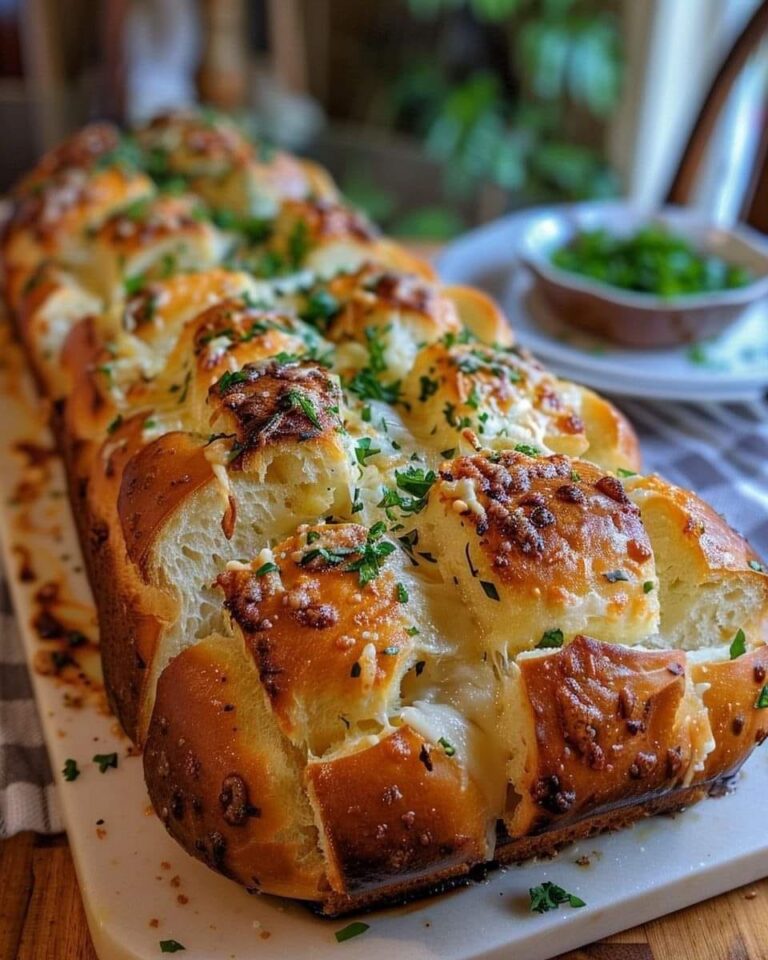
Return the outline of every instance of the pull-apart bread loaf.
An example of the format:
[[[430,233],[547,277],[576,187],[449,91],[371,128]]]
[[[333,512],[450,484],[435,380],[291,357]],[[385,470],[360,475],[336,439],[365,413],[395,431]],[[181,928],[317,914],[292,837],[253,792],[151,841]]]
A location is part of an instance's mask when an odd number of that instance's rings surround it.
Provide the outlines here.
[[[640,473],[635,433],[616,408],[587,389],[553,376],[518,346],[497,306],[474,289],[440,286],[430,268],[384,237],[340,198],[326,173],[310,164],[251,143],[228,120],[182,113],[161,117],[129,137],[104,124],[87,128],[47,156],[14,190],[2,240],[3,288],[9,311],[52,413],[99,615],[105,677],[112,704],[126,731],[142,747],[148,789],[157,813],[186,850],[251,889],[308,900],[332,914],[431,889],[489,861],[509,861],[551,851],[568,840],[692,802],[731,777],[768,731],[768,575],[748,545],[695,495]]]

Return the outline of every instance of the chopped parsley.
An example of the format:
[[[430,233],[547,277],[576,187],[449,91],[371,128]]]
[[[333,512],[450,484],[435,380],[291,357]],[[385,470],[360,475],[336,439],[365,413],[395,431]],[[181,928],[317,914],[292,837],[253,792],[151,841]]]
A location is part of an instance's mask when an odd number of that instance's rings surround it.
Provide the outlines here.
[[[372,447],[372,441],[370,437],[362,437],[357,443],[355,447],[355,454],[358,464],[362,467],[366,467],[368,458],[375,456],[381,453],[380,448]]]
[[[439,387],[439,382],[425,375],[420,376],[420,387],[419,402],[425,402],[430,397],[436,393]]]
[[[408,592],[406,588],[403,583],[398,582],[396,586],[396,597],[399,603],[407,603],[409,600],[409,596]]]
[[[562,904],[567,904],[573,908],[580,908],[586,906],[585,902],[577,896],[569,893],[561,887],[549,881],[546,881],[540,885],[529,889],[530,903],[531,912],[544,913],[556,909]]]
[[[262,577],[270,573],[279,572],[279,567],[273,562],[267,562],[262,565],[254,572],[257,577]]]
[[[123,422],[123,418],[121,414],[119,414],[107,425],[107,433],[110,435],[114,434],[120,427]]]
[[[242,370],[234,372],[228,371],[221,376],[218,382],[218,388],[220,393],[227,391],[231,387],[249,380],[246,372]]]
[[[135,275],[126,277],[123,282],[123,288],[126,296],[133,296],[142,290],[146,284],[146,278],[144,274],[140,273]]]
[[[533,445],[521,443],[514,446],[515,451],[531,457],[536,457],[540,456],[541,452],[539,448]]]
[[[733,660],[745,654],[746,650],[746,637],[743,629],[739,628],[736,633],[729,649],[730,659]]]
[[[71,758],[67,758],[64,763],[62,774],[65,780],[66,781],[71,782],[77,779],[81,772],[78,767],[76,760]]]
[[[176,403],[180,404],[184,403],[187,397],[191,380],[191,370],[188,370],[180,389],[178,398]]]
[[[289,407],[300,410],[317,429],[322,429],[322,425],[320,421],[314,404],[310,397],[298,389],[291,389],[285,395],[285,401]]]
[[[445,459],[451,459],[455,456],[456,452],[456,448],[454,447],[441,451],[441,457]]]
[[[336,942],[340,943],[363,934],[371,927],[362,921],[354,921],[335,933]]]
[[[438,743],[443,749],[447,757],[453,757],[456,753],[456,749],[445,737],[439,737]]]
[[[643,591],[647,594],[653,591],[655,585],[653,581],[645,581],[643,584]]]
[[[637,475],[636,471],[629,470],[624,468],[618,468],[616,471],[618,477],[625,478],[635,476]]]
[[[401,489],[422,501],[426,498],[432,485],[434,484],[437,478],[436,473],[431,470],[426,470],[420,467],[410,467],[404,471],[395,471],[395,478],[397,487]]]
[[[386,346],[384,337],[391,329],[391,324],[382,329],[372,326],[366,327],[364,331],[369,355],[369,368],[375,374],[383,373],[387,371],[388,367],[386,360],[385,352]]]
[[[563,646],[564,640],[564,633],[559,627],[545,631],[536,646],[537,649],[559,648]]]
[[[179,942],[172,939],[159,941],[160,949],[161,953],[175,953],[180,951],[184,951],[187,949]]]
[[[760,709],[764,709],[768,708],[768,683],[762,689],[755,703],[755,708]]]
[[[106,754],[97,754],[93,756],[93,762],[99,766],[99,772],[103,774],[110,768],[117,768],[118,764],[118,756],[116,752]]]
[[[443,408],[443,415],[448,425],[458,430],[462,430],[471,426],[472,421],[470,417],[466,416],[457,417],[456,412],[456,406],[448,401]]]
[[[480,584],[486,596],[495,601],[499,601],[500,599],[497,588],[494,583],[481,580]]]
[[[345,388],[363,400],[377,400],[393,405],[401,402],[401,381],[399,380],[389,383],[383,383],[371,369],[367,367],[357,373],[350,379],[345,382]]]
[[[330,321],[341,311],[341,305],[338,299],[325,290],[318,290],[311,294],[304,309],[299,314],[300,318],[324,332],[328,329]]]
[[[395,545],[389,541],[381,540],[386,528],[384,523],[380,521],[370,528],[365,545],[362,550],[359,559],[352,561],[346,569],[358,572],[360,586],[364,586],[378,576],[383,560],[396,549]]]
[[[303,220],[298,220],[293,227],[288,238],[288,257],[290,265],[294,268],[298,268],[306,257],[310,247],[310,236],[308,224]]]

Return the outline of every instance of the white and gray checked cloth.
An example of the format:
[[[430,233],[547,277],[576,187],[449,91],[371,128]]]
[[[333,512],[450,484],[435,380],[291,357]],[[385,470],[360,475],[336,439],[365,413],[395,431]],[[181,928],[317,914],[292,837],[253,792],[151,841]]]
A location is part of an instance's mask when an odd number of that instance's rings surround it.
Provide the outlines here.
[[[749,540],[762,557],[768,559],[768,403],[703,405],[618,401],[639,430],[646,470],[658,472],[674,483],[695,490]],[[0,836],[8,836],[25,829],[46,833],[62,830],[52,776],[6,584],[0,580]]]

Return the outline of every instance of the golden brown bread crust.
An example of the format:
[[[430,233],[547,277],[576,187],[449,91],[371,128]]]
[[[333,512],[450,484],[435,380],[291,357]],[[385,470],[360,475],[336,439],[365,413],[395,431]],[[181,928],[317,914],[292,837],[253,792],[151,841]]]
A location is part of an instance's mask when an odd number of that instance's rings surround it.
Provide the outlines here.
[[[321,845],[326,858],[328,879],[333,892],[350,895],[382,888],[397,888],[405,882],[435,882],[487,860],[491,849],[488,842],[489,813],[481,794],[458,762],[405,726],[371,746],[341,757],[309,763],[306,770],[308,790],[322,834]]]
[[[252,889],[310,900],[330,915],[413,895],[459,880],[491,858],[503,863],[550,852],[569,840],[696,800],[735,772],[756,743],[767,737],[768,580],[755,554],[708,506],[657,478],[614,476],[639,464],[637,438],[621,412],[592,392],[551,376],[520,350],[497,306],[475,290],[438,287],[432,270],[381,236],[340,201],[323,171],[283,154],[264,156],[227,122],[173,114],[145,127],[138,140],[160,179],[179,177],[213,209],[236,214],[223,233],[203,218],[197,199],[162,195],[148,177],[114,158],[123,145],[112,127],[87,130],[48,156],[16,190],[2,249],[5,292],[43,391],[55,401],[55,426],[98,608],[107,691],[123,726],[144,749],[151,801],[173,835],[193,854]],[[237,243],[283,268],[306,273],[272,282],[209,266]],[[240,229],[263,218],[273,221],[262,243]],[[745,633],[745,654],[725,659],[737,625]],[[187,240],[189,260],[162,261],[169,246]],[[124,292],[125,270],[142,265]],[[197,272],[166,276],[182,265]]]
[[[174,837],[196,857],[255,891],[261,890],[310,900],[319,898],[323,873],[310,812],[301,790],[299,762],[288,748],[279,749],[279,738],[271,733],[255,677],[238,645],[228,638],[210,638],[186,650],[171,662],[160,677],[152,719],[144,752],[144,765],[149,793],[158,815]]]
[[[162,524],[180,503],[205,484],[212,482],[213,474],[210,462],[206,458],[203,442],[188,434],[178,432],[165,434],[143,448],[125,465],[118,501],[118,510],[128,556],[142,573],[146,573],[148,551]]]
[[[715,744],[713,751],[707,756],[704,769],[696,778],[705,780],[733,776],[755,747],[768,738],[768,708],[757,706],[768,679],[768,646],[762,646],[735,659],[716,662],[693,664],[692,675],[694,682],[706,685],[702,699],[709,712]]]
[[[398,599],[399,585],[395,569],[386,569],[368,583],[361,584],[360,565],[370,542],[367,528],[354,524],[312,526],[274,548],[272,561],[226,570],[217,580],[226,597],[225,604],[243,635],[278,723],[293,743],[307,744],[313,753],[322,754],[352,726],[385,715],[397,695],[402,674],[414,664],[416,644],[410,632],[414,622],[406,605]],[[344,704],[342,715],[335,707]]]
[[[529,753],[524,773],[517,781],[515,803],[504,818],[509,833],[513,838],[565,825],[597,810],[608,812],[613,806],[679,786],[684,780],[691,761],[691,733],[687,726],[678,720],[685,694],[685,654],[680,651],[638,651],[580,636],[562,650],[549,656],[522,658],[518,661],[524,695],[520,698],[529,714],[526,721],[536,742],[526,744]]]
[[[463,457],[443,464],[438,481],[431,492],[426,516],[449,570],[468,602],[476,606],[492,647],[501,646],[512,654],[538,645],[547,629],[560,629],[566,637],[600,628],[600,637],[628,643],[653,633],[659,611],[655,593],[644,586],[655,581],[652,548],[637,507],[629,501],[619,480],[588,463],[561,456],[537,457],[520,452],[505,451],[493,456]],[[513,618],[504,617],[505,604],[516,612]],[[489,591],[501,601],[489,605]]]

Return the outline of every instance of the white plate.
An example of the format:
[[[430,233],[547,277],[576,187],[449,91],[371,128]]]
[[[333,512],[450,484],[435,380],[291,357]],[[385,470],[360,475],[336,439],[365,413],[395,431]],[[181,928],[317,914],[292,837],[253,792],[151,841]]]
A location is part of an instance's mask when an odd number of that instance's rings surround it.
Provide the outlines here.
[[[66,685],[30,669],[95,949],[101,960],[157,960],[160,940],[173,939],[185,945],[188,960],[284,960],[299,957],[315,960],[509,960],[542,960],[759,878],[768,873],[768,838],[762,813],[768,790],[768,750],[751,758],[734,794],[702,803],[681,816],[649,820],[621,833],[596,838],[565,849],[557,858],[491,873],[486,881],[401,908],[381,910],[362,917],[371,928],[361,937],[339,944],[333,935],[352,919],[331,922],[317,918],[301,906],[267,897],[254,898],[189,857],[171,840],[149,808],[139,758],[129,755],[129,746],[111,718],[89,703],[78,709],[66,706]],[[25,478],[14,446],[19,439],[50,445],[50,437],[36,414],[28,377],[19,373],[17,348],[0,343],[5,364],[0,370],[0,450],[5,468],[0,473],[0,526],[5,564],[30,666],[51,643],[38,639],[30,625],[38,608],[35,595],[44,581],[56,580],[85,632],[93,632],[92,606],[63,489],[63,473],[57,459],[34,500],[13,506],[18,482]],[[528,888],[549,879],[586,900],[587,907],[536,915],[529,912]],[[116,750],[119,766],[101,775],[90,757]],[[75,782],[64,782],[58,774],[68,757],[77,760],[82,773]],[[37,577],[31,581],[20,576],[18,546],[27,550]],[[578,866],[575,859],[586,856],[592,865]]]
[[[521,210],[469,233],[445,248],[436,264],[444,282],[477,286],[494,296],[508,315],[519,341],[556,371],[593,387],[626,395],[696,401],[729,400],[754,400],[768,388],[768,303],[759,304],[721,336],[694,349],[683,347],[652,350],[633,350],[616,346],[564,324],[544,305],[532,299],[530,274],[517,260],[520,238],[535,214]],[[595,209],[611,209],[617,203],[594,203]]]

